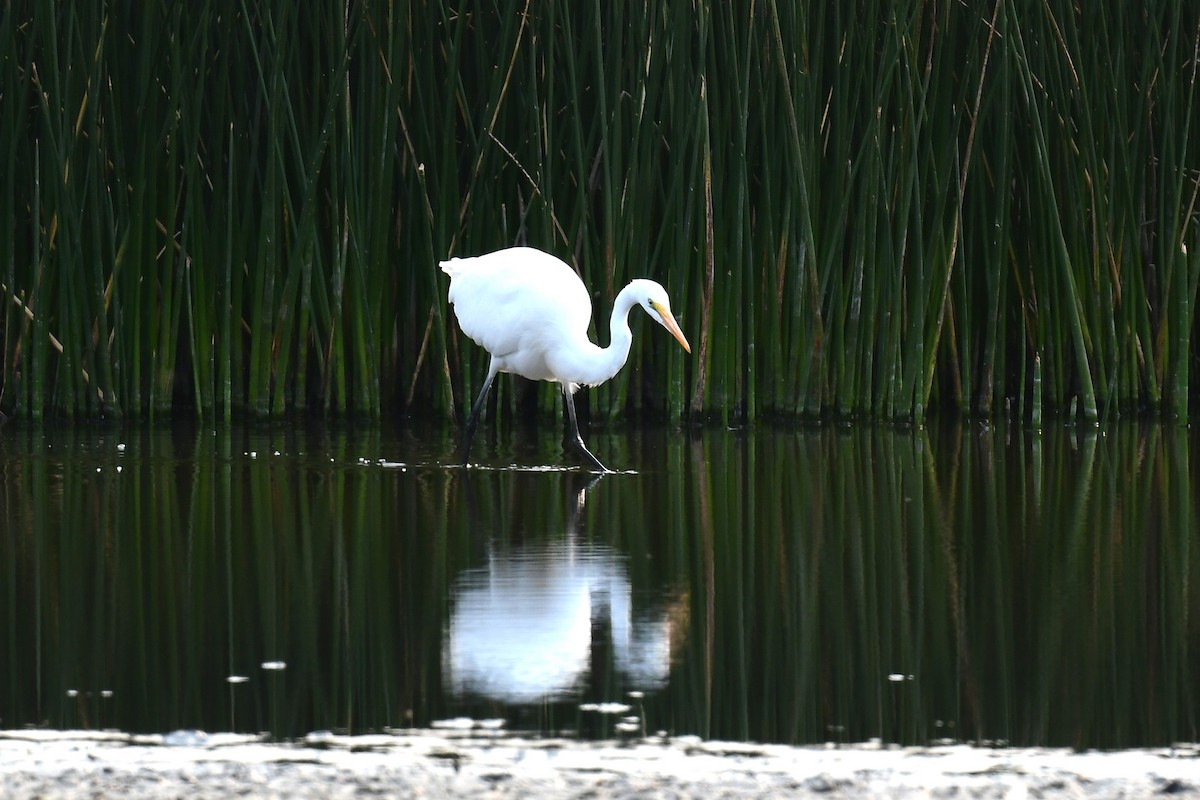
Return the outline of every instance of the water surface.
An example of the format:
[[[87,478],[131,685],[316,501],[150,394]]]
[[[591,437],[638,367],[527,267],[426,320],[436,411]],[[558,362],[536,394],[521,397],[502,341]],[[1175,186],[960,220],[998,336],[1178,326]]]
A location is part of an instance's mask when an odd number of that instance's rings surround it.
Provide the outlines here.
[[[476,444],[477,469],[454,467],[455,428],[285,425],[85,429],[9,425],[0,434],[0,725],[263,731],[289,737],[324,728],[360,732],[468,715],[530,730],[608,737],[621,729],[779,742],[983,740],[1020,744],[1125,747],[1198,739],[1200,624],[1194,438],[1184,427],[1050,427],[1039,433],[973,424],[915,430],[868,426],[760,427],[747,431],[621,427],[591,430],[587,441],[601,459],[626,471],[600,478],[581,472],[553,430],[506,430]]]

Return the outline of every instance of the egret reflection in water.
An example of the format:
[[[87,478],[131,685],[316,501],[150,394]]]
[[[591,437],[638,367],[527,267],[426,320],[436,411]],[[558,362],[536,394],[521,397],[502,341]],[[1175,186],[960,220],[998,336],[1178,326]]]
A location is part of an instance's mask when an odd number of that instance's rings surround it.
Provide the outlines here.
[[[610,630],[614,664],[631,689],[655,689],[664,685],[669,674],[672,626],[667,612],[661,608],[636,612],[624,555],[605,545],[580,540],[578,525],[586,488],[577,493],[565,533],[538,544],[517,546],[504,552],[489,552],[486,566],[464,570],[457,577],[452,592],[452,611],[443,645],[444,677],[447,689],[458,696],[472,695],[515,704],[567,699],[580,692],[592,667],[593,636]]]

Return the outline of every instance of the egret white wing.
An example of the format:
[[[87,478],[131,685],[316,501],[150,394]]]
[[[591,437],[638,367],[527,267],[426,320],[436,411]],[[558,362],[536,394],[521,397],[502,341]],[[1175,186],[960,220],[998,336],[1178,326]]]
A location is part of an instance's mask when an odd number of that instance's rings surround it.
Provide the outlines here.
[[[585,287],[571,268],[555,257],[532,248],[513,248],[477,257],[452,259],[440,265],[452,278],[448,296],[460,327],[467,336],[493,355],[502,359],[518,355],[542,354],[551,347],[581,337],[586,338],[591,315],[591,302]]]

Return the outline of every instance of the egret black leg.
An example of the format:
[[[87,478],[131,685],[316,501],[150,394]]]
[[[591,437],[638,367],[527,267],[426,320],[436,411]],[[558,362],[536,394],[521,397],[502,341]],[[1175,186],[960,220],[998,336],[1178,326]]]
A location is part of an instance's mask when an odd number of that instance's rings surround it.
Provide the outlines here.
[[[485,404],[489,391],[496,374],[495,370],[490,369],[482,388],[471,410],[466,424],[462,457],[462,465],[467,467],[470,448],[479,417]]]
[[[591,463],[596,471],[603,473],[611,472],[588,450],[583,441],[579,429],[572,394],[564,388],[563,394],[567,410],[574,445]]]

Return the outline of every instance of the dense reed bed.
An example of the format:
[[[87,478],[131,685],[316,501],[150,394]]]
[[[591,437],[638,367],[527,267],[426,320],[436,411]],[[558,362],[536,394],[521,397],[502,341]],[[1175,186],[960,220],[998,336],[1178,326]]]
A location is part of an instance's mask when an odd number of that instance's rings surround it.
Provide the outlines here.
[[[0,9],[0,257],[0,410],[15,415],[275,415],[304,410],[375,417],[405,411],[450,416],[480,382],[486,357],[454,328],[436,261],[524,242],[553,251],[578,266],[602,319],[626,279],[653,275],[671,290],[694,356],[649,340],[636,342],[631,368],[589,395],[592,418],[648,414],[678,419],[752,420],[764,414],[921,420],[932,409],[1039,421],[1044,413],[1091,418],[1148,411],[1182,417],[1199,393],[1195,382],[1199,151],[1194,126],[1200,7],[1182,0],[1157,0],[1135,7],[1028,2],[674,3],[377,4],[345,2],[60,3],[24,0]],[[498,408],[554,408],[555,391],[499,384]]]

